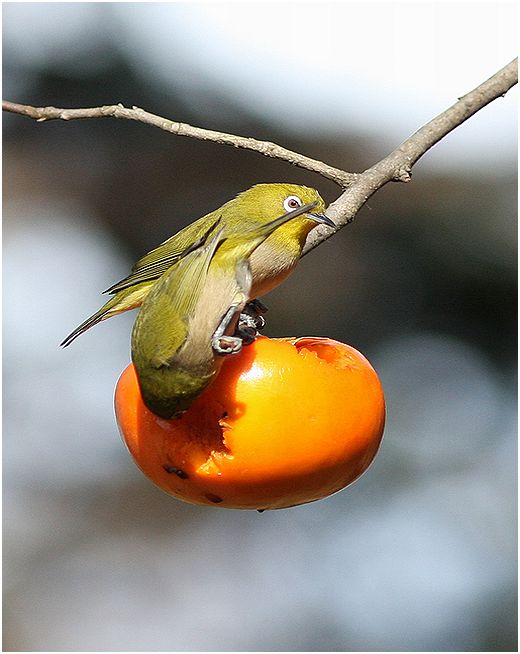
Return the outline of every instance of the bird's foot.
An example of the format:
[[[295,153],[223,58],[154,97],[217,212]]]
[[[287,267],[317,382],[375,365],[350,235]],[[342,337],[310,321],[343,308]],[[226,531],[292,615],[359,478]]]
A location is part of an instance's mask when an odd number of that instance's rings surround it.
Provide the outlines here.
[[[266,322],[262,314],[266,313],[268,308],[255,298],[247,303],[243,310],[240,314],[236,328],[233,336],[224,335],[224,332],[232,317],[233,311],[232,306],[214,335],[212,341],[212,347],[215,353],[223,356],[240,352],[243,345],[249,345],[254,342],[260,330],[264,328]]]
[[[247,326],[253,327],[258,331],[262,330],[265,327],[266,321],[263,315],[269,309],[257,299],[253,299],[248,302],[244,308],[240,316],[240,320],[245,322],[247,318],[251,319],[253,321]]]
[[[220,336],[214,336],[212,340],[212,347],[215,353],[223,356],[238,353],[242,349],[243,341],[241,337],[224,335]]]
[[[242,340],[243,345],[249,345],[255,341],[258,334],[257,328],[254,323],[250,325],[249,321],[242,321],[242,316],[236,328],[235,335]],[[246,318],[250,318],[249,316]]]

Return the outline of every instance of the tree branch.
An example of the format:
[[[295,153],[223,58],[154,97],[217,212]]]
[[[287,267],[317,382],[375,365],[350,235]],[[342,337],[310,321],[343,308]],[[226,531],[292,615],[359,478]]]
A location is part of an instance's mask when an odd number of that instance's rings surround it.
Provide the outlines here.
[[[320,225],[309,234],[304,250],[304,255],[327,239],[344,226],[352,221],[360,209],[375,192],[390,181],[398,181],[407,182],[411,180],[411,168],[425,153],[445,136],[481,109],[494,100],[505,95],[508,90],[518,82],[518,59],[515,59],[476,88],[460,98],[456,103],[422,127],[386,157],[359,175],[355,181],[346,189],[338,199],[329,206],[326,213],[337,225],[336,230]]]
[[[352,221],[357,213],[373,193],[390,181],[410,182],[412,167],[428,150],[450,132],[492,101],[502,96],[518,82],[518,63],[516,58],[486,81],[462,97],[453,105],[422,127],[386,157],[361,174],[350,173],[292,151],[270,142],[209,130],[162,118],[136,107],[129,109],[120,104],[80,109],[60,109],[52,107],[36,107],[4,101],[2,110],[27,116],[40,122],[57,119],[66,120],[108,117],[129,119],[155,126],[174,134],[212,141],[258,152],[266,156],[283,160],[316,173],[335,182],[345,190],[329,207],[326,214],[336,223],[336,230],[320,225],[310,233],[304,250],[305,254],[327,239],[344,226]]]
[[[190,137],[254,151],[266,156],[286,161],[292,164],[319,174],[324,177],[333,181],[344,188],[358,177],[355,173],[350,173],[290,150],[271,142],[205,129],[174,121],[155,115],[135,106],[130,109],[119,104],[90,108],[67,109],[51,107],[36,107],[3,101],[2,106],[4,111],[15,113],[34,119],[38,122],[61,119],[67,121],[72,120],[110,117],[137,121],[159,128],[176,135]]]

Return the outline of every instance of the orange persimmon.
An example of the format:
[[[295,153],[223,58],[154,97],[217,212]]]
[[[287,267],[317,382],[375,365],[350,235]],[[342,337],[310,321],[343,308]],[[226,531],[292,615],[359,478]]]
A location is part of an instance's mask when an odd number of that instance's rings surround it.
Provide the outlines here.
[[[120,431],[133,458],[144,474],[163,490],[186,502],[240,509],[269,509],[284,508],[321,499],[347,486],[363,473],[376,455],[383,433],[385,414],[384,395],[378,376],[366,358],[352,347],[328,338],[306,337],[291,339],[259,338],[236,355],[227,357],[217,378],[179,419],[164,420],[148,410],[142,401],[134,368],[131,363],[120,376],[115,393],[115,410]]]

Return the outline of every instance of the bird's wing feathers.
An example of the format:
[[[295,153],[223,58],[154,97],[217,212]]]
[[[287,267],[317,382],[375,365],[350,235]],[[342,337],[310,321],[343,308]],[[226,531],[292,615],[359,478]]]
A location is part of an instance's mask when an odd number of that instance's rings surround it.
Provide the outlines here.
[[[144,302],[140,313],[144,313],[149,306],[153,306],[161,298],[165,298],[168,313],[185,318],[190,316],[198,300],[207,277],[208,269],[216,249],[221,242],[223,229],[221,228],[214,234],[206,244],[190,251],[190,253],[180,260],[156,283]],[[159,311],[162,316],[166,306]],[[163,318],[167,322],[168,318]]]
[[[195,310],[207,278],[209,266],[216,250],[222,239],[222,228],[213,233],[205,244],[194,249],[162,276],[145,299],[136,321],[132,338],[134,352],[137,342],[141,342],[140,334],[147,334],[147,350],[149,347],[148,357],[151,365],[158,368],[168,365],[184,342],[188,332],[190,317]],[[169,327],[166,333],[156,328],[161,323]],[[157,339],[152,338],[151,334],[157,334]]]
[[[200,296],[207,277],[209,266],[217,248],[222,241],[224,228],[220,227],[209,239],[204,246],[202,246],[195,250],[191,250],[190,254],[180,262],[180,267],[183,275],[182,284],[183,288],[190,289],[188,293],[175,293],[172,299],[172,306],[179,314],[187,317],[191,315]],[[218,224],[217,221],[208,232],[211,233]]]
[[[189,225],[140,259],[132,268],[132,273],[103,292],[113,294],[137,284],[157,279],[163,275],[171,266],[204,243],[208,235],[215,227],[220,220],[220,213],[209,214]]]

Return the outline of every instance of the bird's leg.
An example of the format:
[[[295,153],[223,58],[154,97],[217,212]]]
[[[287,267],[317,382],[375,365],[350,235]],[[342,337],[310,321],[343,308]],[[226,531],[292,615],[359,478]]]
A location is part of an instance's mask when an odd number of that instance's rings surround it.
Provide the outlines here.
[[[216,354],[222,355],[235,354],[241,351],[243,340],[240,336],[230,336],[225,333],[230,326],[237,313],[237,305],[231,305],[214,333],[212,337],[212,347]]]

